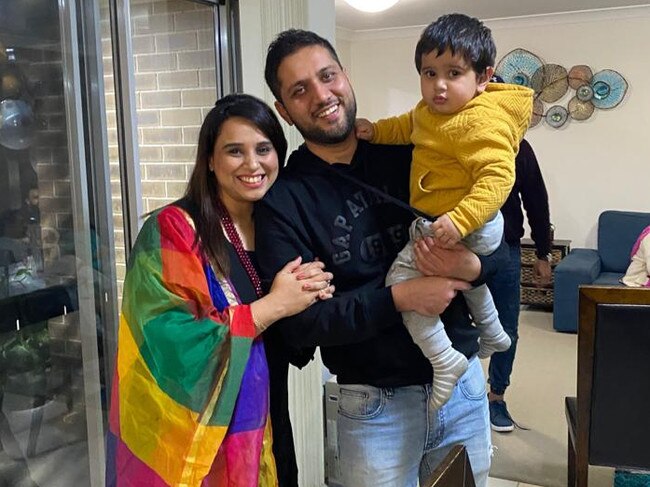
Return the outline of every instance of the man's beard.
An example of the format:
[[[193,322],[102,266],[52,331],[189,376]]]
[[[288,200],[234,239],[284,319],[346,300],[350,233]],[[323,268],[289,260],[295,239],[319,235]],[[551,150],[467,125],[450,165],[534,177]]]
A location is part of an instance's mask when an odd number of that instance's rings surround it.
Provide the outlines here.
[[[306,141],[322,144],[336,144],[345,141],[350,135],[354,129],[356,117],[356,100],[352,96],[349,103],[345,103],[344,116],[343,124],[339,126],[328,129],[323,129],[317,126],[306,127],[302,127],[295,125],[297,129]]]

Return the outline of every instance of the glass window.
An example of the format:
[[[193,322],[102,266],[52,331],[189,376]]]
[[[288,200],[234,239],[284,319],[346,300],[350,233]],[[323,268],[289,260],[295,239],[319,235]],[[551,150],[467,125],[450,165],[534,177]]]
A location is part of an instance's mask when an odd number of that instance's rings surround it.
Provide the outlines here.
[[[114,67],[126,58],[114,53],[112,36],[124,19],[109,10],[109,0],[67,2],[43,0],[37,2],[0,1],[0,485],[101,486],[104,482],[104,445],[120,291],[126,267],[125,215],[134,216],[132,193],[121,178],[128,164],[139,168],[140,178],[128,178],[142,196],[142,210],[148,212],[181,196],[194,162],[199,126],[217,98],[215,35],[216,2],[183,0],[129,0],[132,55],[127,64],[134,77],[129,93],[116,92]],[[118,106],[135,124],[136,151],[121,142],[125,128],[118,118]],[[133,107],[123,101],[134,99]]]
[[[0,2],[0,478],[8,485],[92,485],[97,475],[91,465],[102,453],[102,420],[105,397],[101,379],[103,354],[98,342],[102,327],[102,313],[96,295],[101,277],[97,258],[102,236],[91,230],[91,211],[95,207],[93,185],[89,185],[87,142],[83,126],[88,121],[78,60],[77,13],[66,2],[42,1],[36,9],[32,2]]]

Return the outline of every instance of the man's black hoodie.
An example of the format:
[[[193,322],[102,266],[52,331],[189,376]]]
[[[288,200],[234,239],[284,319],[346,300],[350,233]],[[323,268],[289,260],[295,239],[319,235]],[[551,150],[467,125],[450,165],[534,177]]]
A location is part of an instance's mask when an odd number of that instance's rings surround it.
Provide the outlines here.
[[[360,140],[351,164],[328,164],[309,151],[305,145],[294,151],[271,189],[255,209],[256,250],[263,280],[269,282],[286,263],[300,254],[305,262],[319,258],[333,274],[336,291],[334,298],[318,302],[299,314],[285,319],[271,326],[289,346],[297,350],[320,346],[324,363],[341,384],[356,383],[382,387],[395,387],[432,382],[432,368],[410,337],[394,304],[390,290],[384,284],[386,273],[397,254],[408,241],[408,228],[414,215],[335,173],[345,173],[407,202],[411,147],[373,145]],[[464,298],[459,294],[441,316],[454,347],[469,357],[478,351],[477,332],[470,319]],[[482,277],[502,263],[503,253],[499,251],[491,256],[481,257]]]

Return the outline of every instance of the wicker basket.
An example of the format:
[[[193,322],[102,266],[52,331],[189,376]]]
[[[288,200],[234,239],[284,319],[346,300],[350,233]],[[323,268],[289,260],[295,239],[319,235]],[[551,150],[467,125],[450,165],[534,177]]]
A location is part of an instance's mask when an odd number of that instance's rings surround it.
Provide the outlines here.
[[[520,281],[522,285],[535,286],[534,271],[534,267],[521,267],[521,277]],[[551,279],[550,284],[552,284],[554,280],[554,275],[555,274],[551,273]]]
[[[547,288],[527,287],[521,286],[521,303],[535,305],[552,307],[554,296],[552,288]]]
[[[521,248],[521,263],[524,265],[533,265],[537,259],[536,253],[535,249],[531,248]],[[558,264],[562,260],[563,256],[561,249],[552,249],[551,254],[551,265],[554,266]]]

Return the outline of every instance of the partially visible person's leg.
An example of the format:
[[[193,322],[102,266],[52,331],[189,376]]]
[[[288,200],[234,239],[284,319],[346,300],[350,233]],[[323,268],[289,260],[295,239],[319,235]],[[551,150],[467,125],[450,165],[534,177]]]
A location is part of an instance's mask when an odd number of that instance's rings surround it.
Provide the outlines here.
[[[344,487],[415,487],[418,479],[418,469],[424,450],[427,427],[427,388],[423,386],[413,386],[394,388],[379,388],[363,385],[341,385],[340,390],[337,426],[341,476]]]
[[[490,467],[492,450],[489,423],[487,402],[485,392],[485,379],[479,359],[475,357],[470,360],[467,372],[462,376],[449,401],[440,410],[430,410],[429,415],[429,423],[426,447],[427,451],[420,466],[420,483],[424,482],[435,468],[444,458],[454,445],[462,443],[466,447],[477,487],[486,487]]]
[[[510,260],[507,267],[499,270],[487,283],[492,295],[504,329],[510,337],[512,344],[509,350],[492,355],[489,365],[489,381],[490,385],[491,415],[492,428],[496,431],[506,432],[515,429],[502,397],[509,385],[518,343],[518,325],[520,305],[521,250],[519,245],[509,245]]]
[[[474,322],[479,330],[480,340],[479,358],[486,358],[497,352],[507,351],[512,341],[504,330],[492,296],[487,286],[482,285],[463,292]],[[468,248],[477,255],[488,255],[496,250],[500,246],[503,236],[504,219],[501,213],[497,212],[495,216],[473,232],[465,237],[463,241]]]
[[[488,358],[496,352],[500,352],[507,351],[511,344],[511,340],[500,322],[498,313],[491,294],[487,286],[484,284],[462,292],[466,301],[473,320],[479,332],[480,339],[479,344],[480,348],[478,354],[479,358]]]

